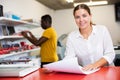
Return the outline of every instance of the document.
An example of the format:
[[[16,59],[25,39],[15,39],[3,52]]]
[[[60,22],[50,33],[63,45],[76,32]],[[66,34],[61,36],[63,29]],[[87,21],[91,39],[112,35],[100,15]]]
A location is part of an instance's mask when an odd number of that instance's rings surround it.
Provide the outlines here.
[[[84,74],[90,74],[95,72],[99,70],[100,69],[96,69],[88,71],[84,71],[82,70],[82,66],[79,65],[76,57],[75,58],[65,59],[61,60],[57,62],[55,62],[48,64],[43,65],[43,67],[49,70],[55,71],[58,72],[64,72],[71,73]]]

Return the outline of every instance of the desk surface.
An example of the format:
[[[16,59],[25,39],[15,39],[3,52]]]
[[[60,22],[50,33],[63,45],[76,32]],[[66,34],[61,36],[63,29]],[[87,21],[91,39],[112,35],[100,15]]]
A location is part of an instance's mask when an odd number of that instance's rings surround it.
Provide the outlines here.
[[[40,69],[24,77],[20,78],[0,78],[0,80],[120,80],[120,67],[104,67],[102,68],[98,71],[94,73],[86,75],[80,74],[66,73],[55,72],[49,73],[45,73],[41,70],[43,69]]]

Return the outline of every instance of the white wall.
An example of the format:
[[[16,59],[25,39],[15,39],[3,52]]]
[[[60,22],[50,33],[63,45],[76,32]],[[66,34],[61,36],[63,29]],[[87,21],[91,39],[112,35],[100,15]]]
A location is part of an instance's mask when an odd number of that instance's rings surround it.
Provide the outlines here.
[[[119,42],[120,44],[120,35],[119,37],[120,33],[120,22],[116,22],[115,20],[114,5],[109,5],[105,6],[102,6],[90,7],[92,15],[93,21],[93,23],[100,24],[107,26],[108,29],[112,37],[112,39],[115,46],[117,43],[117,46]],[[54,24],[57,31],[59,35],[59,36],[64,33],[68,33],[73,30],[77,28],[77,27],[74,20],[73,15],[73,9],[67,9],[65,10],[59,10],[55,12],[54,18],[55,22],[54,20],[55,23]]]
[[[9,0],[0,0],[0,4],[2,4],[4,8],[4,12],[9,12],[10,11],[21,16],[23,18],[27,18],[40,19],[41,16],[45,14],[49,14],[48,13],[52,15],[53,15],[54,11],[53,10],[46,7],[35,0],[11,0],[13,1]]]

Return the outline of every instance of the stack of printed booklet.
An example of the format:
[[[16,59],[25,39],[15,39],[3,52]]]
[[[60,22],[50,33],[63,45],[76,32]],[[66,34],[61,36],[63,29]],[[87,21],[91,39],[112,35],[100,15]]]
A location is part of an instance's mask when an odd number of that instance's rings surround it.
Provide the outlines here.
[[[69,59],[64,59],[57,62],[54,62],[49,64],[43,65],[43,67],[49,70],[59,72],[64,72],[71,73],[84,74],[90,74],[95,72],[99,70],[100,68],[88,71],[84,71],[82,70],[82,66],[79,65],[77,59],[78,58],[71,58]]]

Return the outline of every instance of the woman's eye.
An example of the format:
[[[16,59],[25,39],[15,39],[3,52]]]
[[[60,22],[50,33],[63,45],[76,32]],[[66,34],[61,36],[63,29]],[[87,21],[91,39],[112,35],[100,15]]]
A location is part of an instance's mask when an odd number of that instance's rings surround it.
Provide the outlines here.
[[[75,16],[75,19],[79,19],[80,17],[79,16]]]
[[[87,17],[87,15],[82,15],[83,17]]]

